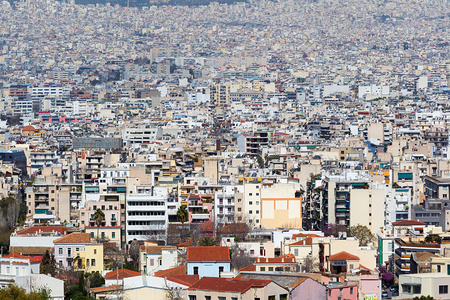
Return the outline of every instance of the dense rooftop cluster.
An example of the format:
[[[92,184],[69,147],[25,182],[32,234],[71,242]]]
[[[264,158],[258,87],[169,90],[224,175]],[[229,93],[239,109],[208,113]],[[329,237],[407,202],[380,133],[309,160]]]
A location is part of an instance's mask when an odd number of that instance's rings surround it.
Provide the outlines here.
[[[448,299],[448,279],[450,275],[450,166],[449,125],[450,62],[448,1],[252,1],[228,4],[214,2],[203,6],[158,6],[126,7],[111,4],[79,5],[71,1],[38,1],[0,2],[0,180],[1,208],[0,229],[10,242],[0,242],[11,253],[0,258],[0,286],[5,287],[13,281],[30,293],[47,286],[55,299],[83,297],[137,299],[152,294],[152,299],[344,299],[411,298],[419,295]],[[85,281],[85,287],[73,283]]]

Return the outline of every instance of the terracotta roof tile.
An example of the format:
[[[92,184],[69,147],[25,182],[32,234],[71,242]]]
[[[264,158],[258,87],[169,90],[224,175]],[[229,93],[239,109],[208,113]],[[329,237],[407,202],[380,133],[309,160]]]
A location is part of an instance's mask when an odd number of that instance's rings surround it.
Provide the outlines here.
[[[227,278],[213,277],[203,277],[188,289],[193,290],[216,291],[245,293],[249,289],[253,287],[259,288],[265,286],[271,282],[270,280],[248,279]]]
[[[403,220],[401,221],[393,222],[392,225],[395,226],[407,226],[422,225],[426,225],[426,223],[414,220]]]
[[[189,275],[183,274],[185,275],[167,275],[166,278],[168,280],[174,282],[190,287],[194,284],[199,280],[199,275]]]
[[[17,253],[12,253],[8,255],[7,255],[1,258],[12,258],[23,259],[27,259],[31,262],[29,263],[36,263],[40,262],[40,260],[27,256],[22,255]]]
[[[141,250],[145,251],[146,254],[150,255],[161,254],[163,250],[177,250],[176,246],[141,246]]]
[[[240,269],[238,270],[241,272],[246,272],[244,271],[252,272],[256,271],[256,265],[252,264],[252,265],[247,266]]]
[[[192,241],[187,241],[185,242],[184,242],[177,244],[177,247],[185,247],[192,246]]]
[[[310,234],[298,233],[300,234],[295,234],[293,235],[293,239],[297,239],[298,237],[302,238],[300,237],[306,237],[304,238],[310,237],[308,238],[315,237],[323,237],[315,234]]]
[[[288,245],[294,246],[298,246],[311,245],[312,243],[312,238],[310,237],[308,237],[302,240],[300,240],[290,244]]]
[[[281,256],[274,258],[257,258],[256,263],[256,264],[260,264],[265,263],[263,264],[270,263],[278,264],[281,263],[295,263],[296,261],[295,256],[292,254],[289,254]]]
[[[360,258],[347,252],[343,251],[341,252],[340,252],[330,256],[327,260],[330,261],[348,261],[346,260],[359,261],[360,259]]]
[[[141,274],[142,273],[126,269],[120,269],[118,270],[109,272],[105,274],[105,279],[122,279],[131,277],[140,276]]]
[[[204,232],[212,232],[214,231],[214,227],[215,227],[213,222],[209,220],[205,222],[203,222],[203,223],[199,225],[201,231]]]
[[[54,240],[54,244],[62,244],[60,243],[67,244],[87,244],[91,243],[90,233],[72,233],[56,240]]]
[[[220,246],[200,246],[196,247],[187,247],[187,261],[230,261],[230,255],[228,247]]]
[[[106,292],[113,291],[121,290],[122,288],[122,286],[120,285],[111,285],[113,286],[109,286],[93,288],[92,288],[88,290],[94,293]]]
[[[164,277],[170,275],[186,275],[186,265],[182,265],[182,266],[177,267],[159,271],[155,272],[154,275],[156,277]]]
[[[66,227],[62,226],[31,226],[33,227],[26,228],[22,230],[16,232],[17,235],[24,235],[42,233],[53,233],[51,232],[59,233],[62,235],[66,235],[67,233],[70,229]]]
[[[243,223],[233,223],[223,227],[218,230],[220,234],[245,234],[249,232],[249,229],[247,224]]]

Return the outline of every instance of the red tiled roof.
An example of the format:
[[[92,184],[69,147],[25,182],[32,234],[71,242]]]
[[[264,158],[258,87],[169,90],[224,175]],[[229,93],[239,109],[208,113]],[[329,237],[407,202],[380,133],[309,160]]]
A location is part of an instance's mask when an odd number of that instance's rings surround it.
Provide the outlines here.
[[[72,233],[56,240],[54,240],[54,244],[58,244],[62,243],[67,244],[79,244],[77,243],[87,244],[91,242],[90,234],[88,233]]]
[[[17,235],[21,235],[36,234],[40,232],[43,233],[47,233],[58,232],[62,235],[65,235],[70,229],[66,227],[62,226],[33,226],[16,232]]]
[[[219,233],[226,234],[243,234],[248,233],[249,229],[246,223],[233,223],[228,225],[227,225],[219,229]]]
[[[203,277],[194,284],[188,289],[193,290],[216,291],[231,292],[237,292],[243,294],[249,289],[253,287],[259,288],[268,285],[272,280],[247,279],[228,278],[212,277]]]
[[[181,266],[168,269],[155,272],[154,275],[156,277],[164,277],[170,275],[186,275],[186,265],[181,265]]]
[[[204,223],[200,224],[200,228],[202,232],[213,232],[214,230],[214,223],[212,221],[208,220],[209,221],[203,222]]]
[[[199,275],[189,275],[183,274],[185,275],[167,275],[166,278],[167,280],[190,287],[194,284],[199,280]]]
[[[315,234],[308,234],[298,233],[300,234],[295,234],[293,235],[293,239],[297,239],[299,237],[306,237],[304,238],[311,237],[323,237]]]
[[[118,270],[109,272],[105,274],[105,279],[122,279],[131,277],[140,276],[141,274],[142,273],[126,269],[120,269]]]
[[[96,293],[102,292],[115,291],[123,289],[121,285],[111,285],[113,286],[109,286],[93,288],[89,289],[91,292]]]
[[[29,126],[25,126],[22,130],[23,131],[36,131],[36,130],[33,126],[27,125]]]
[[[302,240],[300,240],[290,244],[288,245],[294,246],[298,246],[311,245],[312,243],[312,238],[310,237],[308,237]]]
[[[409,226],[422,225],[426,225],[426,223],[414,220],[403,220],[401,221],[393,222],[392,225],[395,226]]]
[[[181,243],[177,244],[177,247],[185,247],[192,246],[192,241],[188,241]]]
[[[252,265],[247,266],[240,269],[238,270],[241,272],[249,271],[250,272],[256,271],[256,265],[252,264]]]
[[[359,261],[360,259],[360,258],[347,252],[343,251],[341,252],[340,252],[330,256],[327,260],[330,261],[345,261],[349,260],[354,261]]]
[[[23,259],[27,259],[32,263],[40,262],[40,260],[38,259],[27,256],[22,255],[17,253],[12,253],[3,257],[4,258],[14,258]]]
[[[289,254],[281,256],[274,258],[257,258],[256,263],[256,264],[267,263],[272,263],[276,264],[283,263],[295,263],[296,261],[295,256],[292,254]]]
[[[187,261],[230,261],[230,257],[229,248],[224,246],[200,246],[196,247],[187,247]]]

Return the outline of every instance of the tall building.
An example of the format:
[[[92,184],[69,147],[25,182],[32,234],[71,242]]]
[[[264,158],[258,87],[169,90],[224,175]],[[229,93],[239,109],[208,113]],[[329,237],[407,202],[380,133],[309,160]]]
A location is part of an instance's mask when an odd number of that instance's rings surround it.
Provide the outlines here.
[[[160,241],[165,243],[167,235],[168,218],[167,209],[167,188],[163,187],[154,187],[144,193],[127,195],[126,204],[126,242],[128,243],[134,239],[141,240],[148,240],[156,242]]]
[[[220,106],[224,106],[229,105],[230,97],[230,84],[218,83],[217,84],[213,84],[210,88],[211,101],[213,105]]]

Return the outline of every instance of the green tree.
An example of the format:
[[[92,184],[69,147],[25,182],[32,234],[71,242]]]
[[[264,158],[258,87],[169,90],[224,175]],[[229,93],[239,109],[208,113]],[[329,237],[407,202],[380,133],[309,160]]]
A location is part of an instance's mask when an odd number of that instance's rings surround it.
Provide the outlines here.
[[[186,206],[182,205],[178,210],[177,212],[177,216],[180,221],[182,224],[188,220],[188,216],[189,216],[187,209],[186,211]]]
[[[99,234],[99,228],[101,225],[105,217],[105,215],[102,211],[102,210],[98,208],[94,214],[93,217],[97,226],[97,241],[101,240],[100,239]]]
[[[200,239],[198,242],[198,246],[215,246],[217,245],[217,241],[213,238],[209,236],[205,236],[201,238]]]
[[[351,226],[348,231],[349,236],[357,238],[359,241],[359,245],[361,246],[365,246],[369,243],[373,241],[375,237],[374,236],[371,232],[369,228],[360,224],[359,224],[355,226]]]
[[[5,300],[47,300],[48,298],[47,299],[43,298],[41,298],[40,294],[35,292],[27,293],[26,293],[25,289],[22,288],[15,285],[10,285],[6,287],[1,289],[0,290],[0,299]]]
[[[51,289],[47,287],[41,287],[38,291],[37,293],[39,296],[41,300],[50,300],[52,299],[51,294]]]
[[[97,270],[96,272],[88,273],[87,272],[85,276],[86,280],[86,286],[89,286],[89,288],[93,288],[100,287],[105,283],[105,280]]]
[[[48,250],[47,249],[42,259],[40,266],[40,273],[43,274],[50,274],[53,278],[56,274],[56,262],[53,255],[50,254]]]

